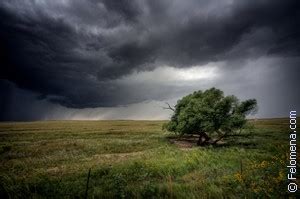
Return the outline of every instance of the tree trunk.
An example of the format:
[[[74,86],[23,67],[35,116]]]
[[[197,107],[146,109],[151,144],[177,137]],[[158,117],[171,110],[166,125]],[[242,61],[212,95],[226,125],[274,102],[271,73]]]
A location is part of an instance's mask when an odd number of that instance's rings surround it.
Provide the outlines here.
[[[200,132],[199,134],[199,138],[197,142],[198,147],[199,146],[203,146],[207,144],[210,139],[210,137],[204,132]]]
[[[201,146],[202,144],[202,137],[203,137],[201,133],[200,132],[199,137],[197,143],[198,146]]]

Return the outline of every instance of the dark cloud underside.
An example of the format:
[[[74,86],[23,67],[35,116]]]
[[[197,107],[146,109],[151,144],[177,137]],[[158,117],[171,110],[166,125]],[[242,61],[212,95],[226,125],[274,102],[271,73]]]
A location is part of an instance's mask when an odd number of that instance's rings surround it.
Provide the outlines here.
[[[0,49],[1,79],[0,83],[1,95],[1,119],[5,119],[11,110],[6,109],[11,103],[12,94],[17,88],[31,93],[35,93],[36,99],[71,108],[112,107],[137,103],[147,100],[163,100],[181,95],[183,90],[198,89],[193,87],[185,88],[179,85],[158,85],[150,83],[143,83],[139,85],[123,82],[118,80],[130,75],[147,71],[153,71],[156,67],[168,66],[186,69],[211,63],[224,63],[219,69],[227,78],[246,66],[247,62],[259,59],[263,57],[282,61],[273,63],[284,67],[273,67],[277,74],[283,74],[281,89],[292,91],[298,82],[300,47],[300,1],[264,0],[252,0],[201,1],[195,0],[182,1],[160,0],[125,0],[113,1],[109,0],[33,1],[4,0],[0,2]],[[294,91],[291,97],[298,98],[299,93]],[[223,85],[217,82],[211,85]]]

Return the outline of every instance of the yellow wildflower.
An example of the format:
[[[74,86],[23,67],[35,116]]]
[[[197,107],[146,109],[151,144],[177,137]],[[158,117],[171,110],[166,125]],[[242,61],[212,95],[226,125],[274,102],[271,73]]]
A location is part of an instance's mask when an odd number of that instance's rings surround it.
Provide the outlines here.
[[[243,177],[241,173],[239,172],[234,175],[236,179],[240,182],[244,181],[243,180]]]

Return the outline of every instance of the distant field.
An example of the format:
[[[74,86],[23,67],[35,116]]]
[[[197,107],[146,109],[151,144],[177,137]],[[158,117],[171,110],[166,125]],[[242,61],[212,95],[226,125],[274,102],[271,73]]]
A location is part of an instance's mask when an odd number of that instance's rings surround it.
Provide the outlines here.
[[[287,195],[286,167],[289,156],[289,121],[285,119],[249,121],[255,128],[243,132],[239,135],[228,139],[222,144],[217,147],[201,147],[183,148],[170,142],[168,137],[174,135],[162,130],[163,121],[60,121],[13,123],[0,123],[0,186],[1,198],[9,197],[16,198],[42,198],[46,197],[55,198],[81,198],[85,196],[88,171],[91,167],[91,173],[88,191],[88,198],[219,198],[223,197],[234,198],[253,198],[262,197],[281,198]]]

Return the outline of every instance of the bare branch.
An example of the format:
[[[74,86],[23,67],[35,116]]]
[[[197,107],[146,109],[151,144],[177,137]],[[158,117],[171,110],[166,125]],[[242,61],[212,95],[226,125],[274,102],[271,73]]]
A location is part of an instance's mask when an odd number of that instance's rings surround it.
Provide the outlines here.
[[[222,133],[219,129],[217,132],[219,135],[219,137],[211,143],[214,145],[215,144],[221,140],[229,134],[225,132]]]
[[[164,109],[173,110],[171,111],[175,112],[175,109],[172,107],[171,107],[169,103],[165,102],[168,106],[169,107],[161,107]]]

